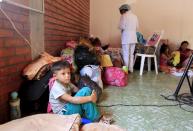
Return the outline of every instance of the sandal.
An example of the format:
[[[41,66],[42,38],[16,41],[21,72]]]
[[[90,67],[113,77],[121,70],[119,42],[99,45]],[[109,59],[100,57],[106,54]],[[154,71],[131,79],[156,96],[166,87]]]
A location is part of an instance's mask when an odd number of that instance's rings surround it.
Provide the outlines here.
[[[112,123],[113,119],[111,114],[106,114],[102,116],[101,117],[99,123],[102,123],[110,125]]]

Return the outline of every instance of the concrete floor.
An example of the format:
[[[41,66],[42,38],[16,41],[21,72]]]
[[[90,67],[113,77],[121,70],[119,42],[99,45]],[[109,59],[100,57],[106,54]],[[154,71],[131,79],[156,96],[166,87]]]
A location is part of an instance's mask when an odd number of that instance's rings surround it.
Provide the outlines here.
[[[176,89],[178,83],[180,78],[168,74],[160,73],[156,76],[154,71],[150,72],[146,72],[143,76],[139,76],[139,71],[135,71],[133,74],[129,74],[129,82],[127,87],[121,88],[110,86],[104,89],[104,92],[101,98],[101,101],[97,104],[102,105],[124,104],[131,105],[137,105],[135,106],[125,106],[103,107],[100,108],[102,112],[113,113],[114,124],[118,125],[130,131],[193,131],[193,113],[187,112],[176,106],[157,107],[155,106],[136,106],[139,105],[174,105],[178,102],[168,101],[164,99],[164,98],[160,96],[162,94],[167,96],[173,94]],[[189,93],[189,88],[186,79],[181,89],[179,94],[185,92]]]

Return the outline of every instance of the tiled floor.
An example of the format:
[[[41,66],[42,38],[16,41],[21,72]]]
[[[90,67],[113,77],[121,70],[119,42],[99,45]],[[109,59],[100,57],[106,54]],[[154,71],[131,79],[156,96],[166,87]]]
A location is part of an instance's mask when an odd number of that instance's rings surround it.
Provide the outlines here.
[[[125,104],[129,106],[127,106],[101,107],[101,111],[105,112],[109,112],[113,113],[114,120],[115,120],[114,124],[118,125],[130,131],[193,131],[193,113],[187,112],[183,110],[177,106],[167,106],[163,107],[151,106],[138,106],[141,105],[174,105],[178,102],[168,101],[164,99],[164,98],[160,96],[162,94],[167,96],[173,94],[175,90],[180,78],[175,77],[167,74],[160,73],[156,77],[155,72],[146,72],[143,76],[139,76],[139,72],[135,71],[134,73],[129,75],[129,83],[127,87],[121,88],[109,86],[105,89],[100,101],[99,105]],[[189,93],[189,88],[186,79],[180,91],[180,93],[186,92]]]

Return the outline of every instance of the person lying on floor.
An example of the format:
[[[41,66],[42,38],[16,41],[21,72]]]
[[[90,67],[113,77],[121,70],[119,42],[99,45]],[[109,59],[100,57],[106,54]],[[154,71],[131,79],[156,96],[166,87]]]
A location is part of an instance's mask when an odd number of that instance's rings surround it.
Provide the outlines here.
[[[55,63],[54,63],[51,69],[56,80],[55,81],[52,88],[51,88],[49,96],[49,102],[51,105],[51,106],[53,113],[63,115],[69,115],[78,113],[79,114],[83,117],[88,119],[91,121],[97,121],[100,117],[100,113],[95,103],[96,103],[97,97],[96,92],[93,90],[91,93],[91,89],[87,87],[83,87],[79,91],[77,87],[72,84],[70,80],[71,78],[70,65],[68,62],[64,61],[60,61]],[[73,96],[72,97],[72,93],[77,93]]]

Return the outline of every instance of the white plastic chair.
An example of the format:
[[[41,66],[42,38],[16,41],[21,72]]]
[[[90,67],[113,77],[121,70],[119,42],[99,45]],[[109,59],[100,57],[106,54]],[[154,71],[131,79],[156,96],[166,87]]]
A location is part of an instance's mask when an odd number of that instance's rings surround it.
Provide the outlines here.
[[[154,58],[154,63],[155,67],[156,75],[158,74],[158,69],[157,60],[156,53],[158,45],[162,37],[163,37],[164,32],[163,30],[160,32],[154,32],[152,36],[150,37],[149,38],[146,43],[146,46],[151,46],[147,43],[151,43],[152,38],[155,34],[159,36],[156,40],[154,44],[155,50],[153,54],[147,54],[137,53],[135,54],[134,63],[135,64],[136,59],[138,56],[141,57],[140,70],[140,75],[144,74],[143,73],[144,66],[145,60],[145,58],[148,58],[148,71],[151,71],[151,58]]]

